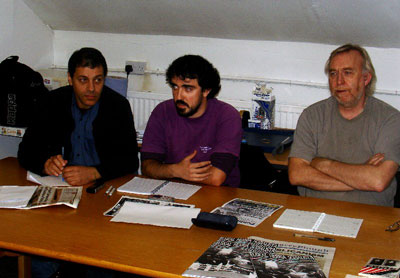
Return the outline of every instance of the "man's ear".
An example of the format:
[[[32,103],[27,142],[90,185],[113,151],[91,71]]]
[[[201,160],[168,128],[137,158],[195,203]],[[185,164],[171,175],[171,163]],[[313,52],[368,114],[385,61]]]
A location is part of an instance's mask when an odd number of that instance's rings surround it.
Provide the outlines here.
[[[211,89],[206,89],[202,91],[203,97],[207,98],[208,95],[211,91]]]
[[[367,86],[370,82],[372,78],[372,74],[368,72],[367,72],[363,74],[364,82],[364,86]]]
[[[68,81],[69,85],[72,85],[72,79],[70,75],[70,73],[68,73]]]

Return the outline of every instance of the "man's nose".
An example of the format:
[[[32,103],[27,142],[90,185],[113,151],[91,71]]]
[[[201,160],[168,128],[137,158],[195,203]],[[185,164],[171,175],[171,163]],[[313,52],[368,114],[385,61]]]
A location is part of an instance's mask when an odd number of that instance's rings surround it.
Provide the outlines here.
[[[93,92],[95,87],[94,81],[95,82],[94,80],[89,80],[87,89],[89,90],[87,91]]]
[[[181,100],[182,98],[183,89],[182,87],[178,87],[176,90],[176,100]]]
[[[344,82],[344,74],[343,72],[339,72],[339,74],[337,76],[337,83],[339,84],[343,84]]]

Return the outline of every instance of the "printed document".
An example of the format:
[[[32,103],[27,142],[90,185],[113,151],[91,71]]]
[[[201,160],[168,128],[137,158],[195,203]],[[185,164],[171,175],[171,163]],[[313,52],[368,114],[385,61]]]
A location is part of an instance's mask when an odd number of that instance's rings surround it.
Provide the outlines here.
[[[0,208],[29,209],[57,205],[66,205],[73,208],[77,208],[82,194],[82,187],[61,187],[39,186],[0,186]]]
[[[254,227],[258,226],[262,222],[276,211],[280,209],[283,206],[278,205],[237,198],[236,198],[226,203],[221,207],[218,207],[211,212],[222,215],[227,215],[236,216],[238,219],[238,223],[244,225]]]

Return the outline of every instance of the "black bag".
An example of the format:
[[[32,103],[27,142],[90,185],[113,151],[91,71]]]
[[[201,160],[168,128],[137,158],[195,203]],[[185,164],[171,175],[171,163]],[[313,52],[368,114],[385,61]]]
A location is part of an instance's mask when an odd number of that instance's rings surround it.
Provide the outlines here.
[[[33,70],[28,66],[18,62],[18,56],[10,56],[0,63],[0,125],[15,127],[27,127],[35,112],[35,107],[38,99],[48,91],[44,84],[41,74]]]

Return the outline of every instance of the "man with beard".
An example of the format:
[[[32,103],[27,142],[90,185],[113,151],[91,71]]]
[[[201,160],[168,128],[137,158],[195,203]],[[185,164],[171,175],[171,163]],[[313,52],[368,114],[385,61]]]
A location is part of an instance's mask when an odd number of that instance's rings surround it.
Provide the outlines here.
[[[220,90],[220,77],[216,68],[201,56],[193,55],[185,55],[175,60],[168,68],[166,74],[166,80],[172,89],[173,98],[159,104],[152,112],[146,128],[141,149],[142,173],[149,177],[161,179],[176,178],[217,186],[224,185],[239,187],[240,179],[238,165],[238,160],[242,135],[241,120],[238,111],[230,105],[215,99]]]
[[[387,206],[393,206],[397,186],[395,177],[400,161],[400,112],[384,102],[373,97],[376,81],[375,71],[369,56],[365,49],[357,45],[345,44],[332,52],[326,64],[325,71],[329,79],[329,86],[332,97],[316,103],[304,110],[298,122],[290,155],[289,168],[289,178],[291,183],[298,186],[299,195]]]

